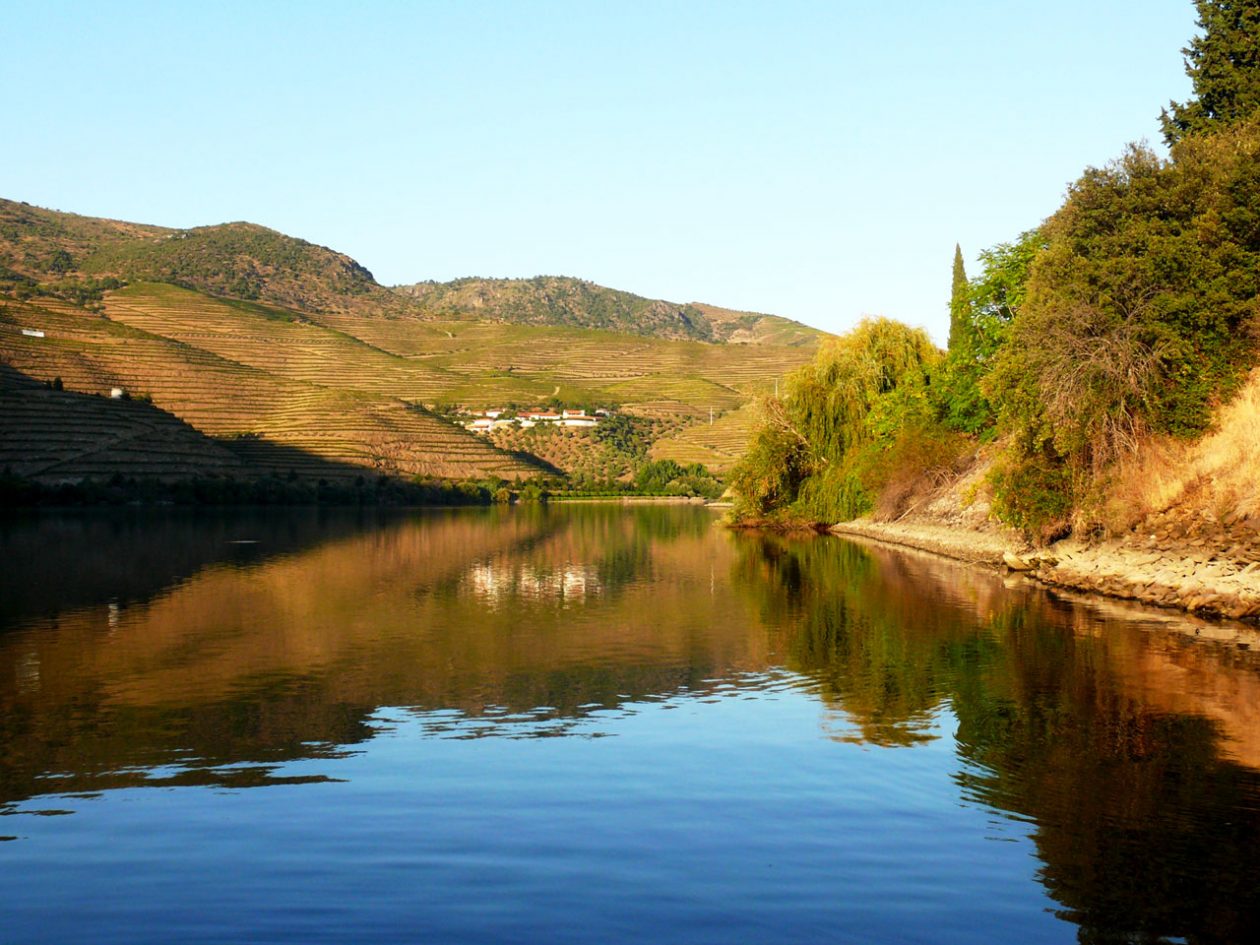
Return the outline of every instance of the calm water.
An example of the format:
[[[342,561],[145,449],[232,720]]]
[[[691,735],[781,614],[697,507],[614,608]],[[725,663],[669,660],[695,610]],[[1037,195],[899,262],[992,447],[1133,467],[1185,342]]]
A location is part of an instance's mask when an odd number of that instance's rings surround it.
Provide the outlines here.
[[[934,558],[865,549],[844,541],[729,534],[702,508],[586,506],[398,514],[359,513],[46,515],[0,521],[0,839],[0,942],[511,942],[515,943],[1254,942],[1260,918],[1260,655],[1201,637],[1177,618],[1068,601]]]

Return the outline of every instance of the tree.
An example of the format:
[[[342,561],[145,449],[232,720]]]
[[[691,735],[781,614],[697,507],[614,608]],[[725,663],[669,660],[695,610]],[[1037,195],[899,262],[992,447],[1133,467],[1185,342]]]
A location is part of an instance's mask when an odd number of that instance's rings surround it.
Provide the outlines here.
[[[963,285],[960,296],[956,281],[950,313],[961,310],[961,333],[951,330],[950,351],[943,372],[932,388],[939,418],[950,429],[973,434],[986,434],[994,428],[995,416],[992,404],[981,388],[1009,327],[1023,301],[1033,261],[1045,243],[1040,231],[1033,229],[1023,233],[1013,242],[1000,244],[979,254],[983,269],[976,279]],[[956,274],[960,268],[961,258],[956,260]]]
[[[1248,117],[1260,107],[1260,0],[1196,0],[1197,24],[1203,34],[1193,38],[1184,50],[1187,72],[1193,83],[1193,96],[1185,103],[1170,102],[1170,107],[1161,111],[1161,124],[1164,138],[1169,147],[1188,135],[1210,131]]]
[[[48,264],[48,271],[54,274],[62,275],[74,268],[73,260],[69,253],[63,249],[57,249],[51,254]]]
[[[1018,434],[1027,453],[1039,454],[1047,444],[1086,478],[1097,477],[1118,457],[1133,450],[1147,433],[1197,437],[1210,426],[1213,407],[1230,397],[1256,362],[1260,329],[1255,300],[1260,292],[1260,116],[1215,133],[1190,135],[1175,145],[1173,161],[1164,160],[1144,146],[1131,146],[1122,158],[1105,167],[1089,169],[1070,189],[1066,204],[1042,227],[1045,242],[999,336],[1001,343],[983,387],[998,407],[1004,428]]]
[[[968,283],[960,246],[956,243],[953,266],[950,305],[950,326],[948,340],[948,348],[951,353],[958,349],[968,346],[969,327],[969,302]]]
[[[934,407],[928,393],[942,355],[925,332],[884,318],[863,320],[853,331],[822,346],[812,362],[787,376],[785,397],[768,399],[762,406],[762,422],[729,480],[737,499],[735,514],[754,518],[782,512],[800,521],[835,522],[854,517],[870,507],[872,489],[877,486],[879,458],[903,436],[931,423]]]

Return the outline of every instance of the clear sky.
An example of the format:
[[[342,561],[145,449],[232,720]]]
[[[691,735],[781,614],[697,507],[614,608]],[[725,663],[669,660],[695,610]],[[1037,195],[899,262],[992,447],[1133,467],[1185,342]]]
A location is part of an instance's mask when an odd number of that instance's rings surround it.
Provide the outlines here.
[[[1139,138],[1157,144],[1160,106],[1189,94],[1180,51],[1196,30],[1191,0],[935,0],[799,2],[281,2],[60,3],[53,0],[1,0],[0,195],[62,210],[181,227],[247,219],[351,254],[386,284],[464,276],[574,275],[643,295],[777,313],[837,332],[874,313],[926,326],[943,342],[953,245],[960,241],[973,275],[975,253],[1041,222],[1087,165],[1103,165]]]

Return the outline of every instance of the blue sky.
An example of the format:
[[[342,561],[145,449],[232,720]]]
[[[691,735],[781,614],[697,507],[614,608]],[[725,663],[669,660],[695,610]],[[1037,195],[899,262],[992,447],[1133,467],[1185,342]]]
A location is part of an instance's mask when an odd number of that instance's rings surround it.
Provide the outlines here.
[[[953,245],[960,241],[974,275],[976,252],[1041,222],[1084,168],[1109,161],[1134,139],[1157,143],[1160,106],[1189,92],[1180,52],[1195,30],[1191,0],[790,2],[81,3],[6,1],[0,195],[73,212],[176,226],[249,220],[350,253],[386,284],[462,276],[573,275],[650,296],[783,314],[837,332],[869,313],[928,327],[943,343]]]

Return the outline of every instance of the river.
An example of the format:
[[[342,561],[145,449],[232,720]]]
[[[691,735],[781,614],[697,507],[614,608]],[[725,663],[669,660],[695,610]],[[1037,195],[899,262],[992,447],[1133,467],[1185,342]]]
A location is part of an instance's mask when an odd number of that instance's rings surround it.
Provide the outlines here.
[[[1072,599],[963,565],[829,538],[730,533],[702,507],[588,505],[403,512],[365,510],[44,512],[0,520],[0,942],[327,942],[715,943],[1248,942],[1260,935],[1260,652],[1197,635],[1189,617]]]

